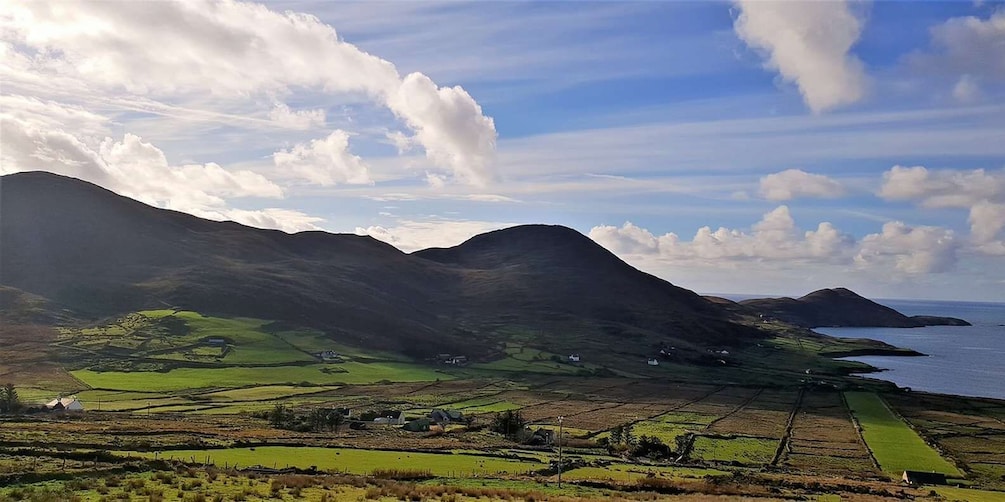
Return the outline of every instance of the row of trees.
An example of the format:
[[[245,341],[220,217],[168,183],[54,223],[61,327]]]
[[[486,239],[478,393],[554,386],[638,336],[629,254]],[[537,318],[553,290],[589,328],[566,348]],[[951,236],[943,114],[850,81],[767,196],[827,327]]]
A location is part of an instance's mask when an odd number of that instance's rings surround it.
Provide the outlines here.
[[[637,438],[634,434],[632,423],[613,428],[607,440],[607,446],[610,453],[615,454],[626,454],[632,457],[647,457],[657,459],[671,458],[675,455],[675,451],[681,451],[685,449],[686,437],[682,435],[676,438],[676,448],[666,444],[659,437],[643,435]]]
[[[7,383],[4,387],[0,388],[0,413],[14,413],[20,411],[22,407],[19,396],[15,387],[12,383]]]
[[[276,404],[274,408],[268,412],[266,417],[273,427],[304,432],[308,431],[319,432],[337,432],[345,422],[345,417],[340,410],[319,407],[311,409],[303,413],[298,413],[283,404]]]

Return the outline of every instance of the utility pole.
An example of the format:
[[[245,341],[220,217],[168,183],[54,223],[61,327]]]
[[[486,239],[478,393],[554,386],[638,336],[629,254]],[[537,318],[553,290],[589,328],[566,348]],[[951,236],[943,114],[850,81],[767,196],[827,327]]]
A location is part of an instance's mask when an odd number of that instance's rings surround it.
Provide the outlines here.
[[[559,452],[558,475],[558,488],[561,488],[561,478],[562,474],[563,454],[562,446],[563,430],[563,426],[564,416],[558,416],[559,430],[558,450]]]

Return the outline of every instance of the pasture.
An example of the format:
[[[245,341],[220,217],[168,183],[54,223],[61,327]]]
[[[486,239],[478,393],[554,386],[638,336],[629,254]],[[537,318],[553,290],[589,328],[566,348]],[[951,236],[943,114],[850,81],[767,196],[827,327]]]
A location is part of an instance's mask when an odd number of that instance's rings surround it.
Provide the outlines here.
[[[524,460],[515,460],[482,455],[443,453],[429,453],[364,449],[261,446],[260,447],[199,450],[172,450],[155,454],[162,458],[211,464],[221,467],[228,465],[276,467],[280,468],[293,467],[304,469],[314,466],[321,470],[367,475],[377,470],[404,469],[427,471],[438,476],[461,477],[475,477],[507,473],[521,474],[546,468],[546,464]],[[152,458],[155,453],[115,452],[119,455]]]
[[[964,477],[962,473],[951,463],[946,460],[912,429],[891,411],[882,398],[874,393],[862,392],[846,392],[844,396],[861,429],[863,438],[882,469],[898,479],[904,470],[939,472],[952,477]]]

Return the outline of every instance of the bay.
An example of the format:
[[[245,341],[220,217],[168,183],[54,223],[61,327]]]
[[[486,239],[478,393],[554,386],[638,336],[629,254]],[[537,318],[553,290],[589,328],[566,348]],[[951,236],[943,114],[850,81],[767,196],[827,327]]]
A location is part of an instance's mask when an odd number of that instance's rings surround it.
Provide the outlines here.
[[[847,359],[866,363],[886,371],[866,375],[871,378],[878,378],[915,390],[939,393],[1005,399],[1005,307],[1005,303],[952,302],[905,300],[875,300],[908,315],[929,315],[959,317],[974,324],[968,327],[936,326],[917,328],[818,328],[814,330],[830,336],[875,339],[900,347],[913,349],[927,355],[920,357],[871,356],[853,357]]]

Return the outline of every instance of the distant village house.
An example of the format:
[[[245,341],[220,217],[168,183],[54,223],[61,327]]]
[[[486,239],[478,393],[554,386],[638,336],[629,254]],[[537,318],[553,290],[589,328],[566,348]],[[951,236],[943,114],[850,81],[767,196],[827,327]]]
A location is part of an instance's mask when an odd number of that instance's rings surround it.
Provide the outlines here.
[[[430,419],[437,423],[444,424],[454,422],[462,422],[464,419],[462,411],[453,410],[433,409],[429,416]]]
[[[341,355],[333,350],[324,350],[326,351],[319,352],[313,355],[319,359],[326,362],[341,362],[342,360]]]
[[[580,362],[582,357],[578,354],[572,354],[568,356],[569,363],[570,362]]]
[[[382,416],[374,418],[373,421],[375,424],[394,425],[405,425],[406,421],[404,412],[398,412],[395,414],[391,414],[387,416]]]
[[[647,362],[648,365],[651,366],[657,366],[660,364],[659,363],[658,359],[654,358],[649,358]]]
[[[461,355],[442,354],[438,354],[437,359],[441,364],[458,365],[465,365],[469,362],[467,356]]]
[[[44,405],[49,411],[84,411],[84,408],[82,404],[76,397],[77,396],[65,397],[60,396]]]

